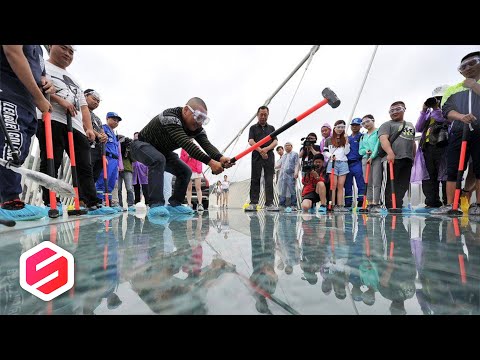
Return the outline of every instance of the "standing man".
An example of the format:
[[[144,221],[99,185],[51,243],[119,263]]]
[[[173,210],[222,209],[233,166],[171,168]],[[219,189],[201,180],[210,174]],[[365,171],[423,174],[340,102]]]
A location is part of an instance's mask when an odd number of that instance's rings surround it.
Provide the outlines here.
[[[17,151],[20,161],[19,165],[23,164],[28,153],[32,136],[37,128],[37,121],[35,107],[39,108],[42,113],[51,111],[51,106],[42,93],[42,90],[50,93],[54,91],[51,81],[46,80],[42,48],[38,45],[1,45],[0,50],[0,113],[14,148],[10,149],[2,130],[0,137],[1,159],[13,161],[12,150]],[[11,220],[32,220],[42,218],[45,214],[42,208],[26,204],[19,199],[22,192],[21,181],[21,175],[0,165],[0,218]]]
[[[260,194],[260,182],[263,168],[264,173],[265,187],[265,197],[266,195],[265,208],[268,211],[278,211],[279,209],[273,203],[274,199],[273,182],[274,168],[275,162],[273,150],[278,143],[277,138],[275,137],[252,152],[250,196],[250,205],[244,210],[251,211],[256,211],[256,207],[258,203]],[[250,127],[249,132],[249,145],[252,146],[276,129],[271,125],[267,124],[270,109],[266,106],[260,106],[257,111],[258,123]]]
[[[275,182],[277,185],[280,176],[280,172],[282,159],[284,152],[284,148],[281,146],[277,146],[276,149],[277,154],[279,155],[279,159],[275,162]]]
[[[392,162],[394,171],[394,183],[395,187],[397,208],[401,209],[403,205],[403,199],[409,187],[412,166],[415,155],[415,129],[413,124],[404,120],[404,115],[406,107],[403,101],[396,101],[390,107],[389,113],[391,120],[382,124],[378,131],[381,146],[387,155],[382,158],[383,170],[383,175],[382,194],[384,194],[384,203],[388,209],[392,208],[392,196],[390,181],[390,168],[388,162]],[[394,141],[394,137],[397,137]]]
[[[98,208],[95,186],[92,172],[89,141],[95,141],[90,114],[84,94],[76,78],[66,70],[73,60],[75,48],[71,45],[50,45],[50,58],[46,62],[46,72],[50,76],[55,87],[55,93],[51,95],[51,99],[53,110],[51,115],[54,163],[54,173],[57,174],[63,158],[64,150],[69,155],[69,147],[66,111],[70,113],[72,121],[75,156],[77,170],[79,175],[78,180],[79,199],[88,209],[90,214],[111,214],[111,209]],[[40,122],[36,134],[39,141],[40,153],[40,169],[41,173],[47,173],[47,163],[45,129],[43,122]],[[42,186],[44,204],[49,207],[49,190]],[[41,117],[40,112],[36,115]]]
[[[362,155],[359,154],[360,139],[364,136],[360,132],[362,120],[361,118],[354,118],[351,122],[350,126],[351,126],[352,133],[348,138],[350,145],[350,151],[347,155],[349,171],[346,178],[345,187],[345,206],[354,208],[353,193],[353,179],[354,177],[358,189],[357,200],[357,206],[361,208],[363,201],[363,195],[365,192],[365,183],[362,168]]]
[[[123,119],[116,113],[114,112],[108,112],[106,116],[106,123],[103,127],[103,132],[107,135],[108,139],[105,145],[105,152],[107,160],[108,191],[110,202],[112,201],[112,195],[118,178],[119,168],[119,159],[121,156],[119,149],[120,149],[119,142],[113,130],[118,127],[119,122]],[[97,195],[101,202],[104,198],[105,185],[103,176],[100,176],[96,183]]]
[[[432,210],[431,214],[444,214],[449,212],[452,208],[456,186],[456,180],[460,158],[463,128],[465,126],[471,126],[471,130],[468,135],[465,162],[467,162],[471,153],[472,159],[472,165],[473,169],[469,170],[474,172],[476,180],[476,203],[472,203],[468,211],[468,215],[480,215],[480,83],[480,51],[470,53],[463,57],[458,68],[465,80],[455,85],[448,88],[443,96],[441,105],[443,114],[451,123],[450,132],[447,148],[447,205],[443,206],[438,209]],[[469,107],[469,102],[471,102],[471,113]]]
[[[119,168],[118,182],[117,183],[118,188],[119,206],[123,208],[123,182],[125,185],[127,196],[127,201],[128,211],[135,211],[134,202],[134,193],[132,184],[133,180],[133,170],[131,156],[131,151],[130,147],[132,139],[126,137],[122,135],[117,136],[120,146],[120,154],[119,158],[122,158],[123,168]]]
[[[95,140],[91,144],[91,158],[93,178],[96,183],[101,173],[103,168],[102,153],[102,144],[105,144],[108,138],[106,134],[104,133],[101,120],[93,111],[98,107],[101,100],[99,93],[92,89],[88,89],[84,91],[84,94],[90,114],[92,125],[93,131],[95,135]]]
[[[299,158],[296,152],[292,151],[293,147],[290,142],[285,142],[285,153],[283,156],[281,165],[280,176],[278,183],[279,193],[279,206],[285,208],[286,206],[286,201],[287,197],[290,197],[290,206],[292,211],[296,211],[297,207],[297,199],[295,186],[295,182],[298,177],[299,169]]]

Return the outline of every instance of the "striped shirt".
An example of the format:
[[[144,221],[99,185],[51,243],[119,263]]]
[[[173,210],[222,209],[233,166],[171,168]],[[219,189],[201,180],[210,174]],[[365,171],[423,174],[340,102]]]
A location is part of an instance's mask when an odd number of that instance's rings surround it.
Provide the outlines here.
[[[153,146],[159,151],[164,154],[171,152],[179,148],[183,148],[190,156],[208,165],[211,159],[219,161],[222,156],[218,149],[209,142],[205,130],[201,128],[191,132],[185,125],[182,116],[182,106],[165,110],[160,114],[154,117],[140,132],[138,138],[141,141],[147,142]],[[202,152],[192,141],[193,137],[206,153]]]

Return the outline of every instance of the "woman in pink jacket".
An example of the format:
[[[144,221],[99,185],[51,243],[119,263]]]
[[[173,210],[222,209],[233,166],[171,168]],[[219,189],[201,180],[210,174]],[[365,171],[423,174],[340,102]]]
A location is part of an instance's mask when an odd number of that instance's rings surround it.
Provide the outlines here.
[[[202,192],[201,188],[202,168],[202,163],[199,161],[193,158],[182,148],[180,158],[189,166],[192,171],[191,179],[195,182],[195,186],[198,200],[197,205],[197,211],[204,211],[202,203]],[[187,197],[187,202],[189,207],[194,208],[191,202],[192,194],[192,181],[190,181],[188,186],[186,195]]]

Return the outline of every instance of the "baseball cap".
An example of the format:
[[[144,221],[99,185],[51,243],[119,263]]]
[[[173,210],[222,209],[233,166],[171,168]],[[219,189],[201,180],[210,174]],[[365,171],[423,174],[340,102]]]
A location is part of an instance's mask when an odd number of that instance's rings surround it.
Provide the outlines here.
[[[351,121],[350,125],[361,125],[362,120],[360,119],[362,118],[355,118]]]
[[[76,45],[65,45],[65,46],[70,48],[71,50],[76,51],[77,50]]]
[[[109,118],[118,118],[120,122],[123,119],[115,112],[108,112],[106,116],[107,120]]]

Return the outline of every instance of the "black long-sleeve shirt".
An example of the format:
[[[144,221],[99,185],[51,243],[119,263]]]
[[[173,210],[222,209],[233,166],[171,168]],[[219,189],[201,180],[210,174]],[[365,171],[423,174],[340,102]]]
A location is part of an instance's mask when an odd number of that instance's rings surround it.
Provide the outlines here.
[[[192,157],[208,165],[211,159],[219,161],[222,155],[216,147],[211,144],[207,137],[205,130],[201,128],[191,132],[185,125],[182,116],[182,106],[165,110],[160,114],[154,117],[139,133],[138,140],[149,143],[162,153],[167,153],[182,147]],[[206,153],[202,152],[192,141],[193,137]]]

